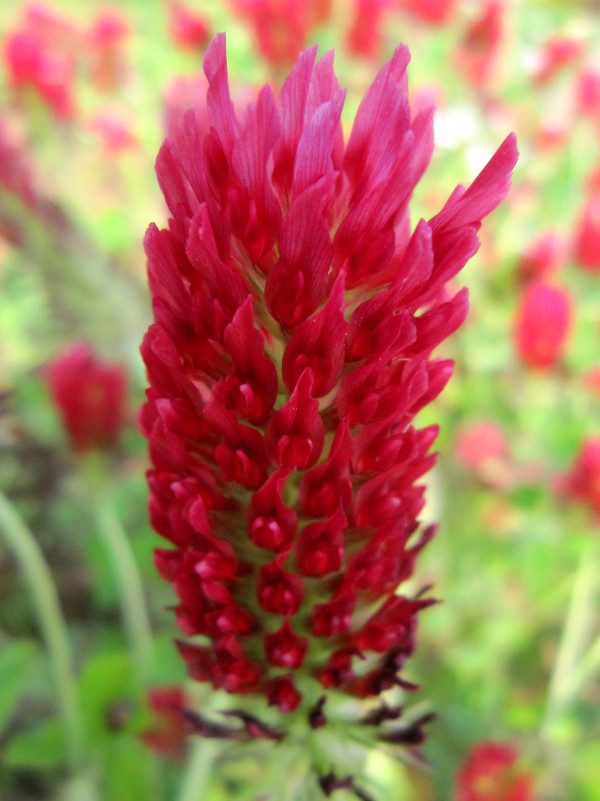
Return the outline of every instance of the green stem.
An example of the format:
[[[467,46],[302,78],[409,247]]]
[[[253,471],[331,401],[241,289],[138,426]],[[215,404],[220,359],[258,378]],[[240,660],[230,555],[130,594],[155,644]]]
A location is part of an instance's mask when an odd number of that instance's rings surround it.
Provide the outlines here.
[[[192,747],[178,797],[178,801],[201,801],[206,797],[206,792],[209,786],[212,766],[218,747],[215,743],[205,740],[193,740]]]
[[[541,732],[546,732],[553,722],[557,720],[573,696],[574,687],[580,686],[574,682],[575,667],[581,658],[581,652],[589,632],[593,613],[596,582],[596,546],[593,551],[586,549],[582,554],[573,589],[556,661],[550,683],[545,716]],[[600,652],[600,645],[592,649]]]
[[[82,750],[82,729],[78,703],[76,681],[71,656],[66,624],[61,611],[57,591],[51,574],[37,542],[9,501],[0,492],[0,522],[4,535],[20,566],[29,587],[37,613],[40,627],[47,646],[54,674],[58,701],[63,719],[68,758],[72,768],[76,769],[81,764]]]
[[[596,672],[600,671],[600,636],[595,641],[592,646],[582,659],[578,667],[573,671],[565,685],[564,692],[569,699],[575,697],[593,676]]]
[[[95,496],[93,500],[98,531],[109,557],[116,576],[123,619],[141,687],[145,687],[149,679],[153,647],[151,630],[142,583],[135,558],[127,536],[111,504],[103,498]]]

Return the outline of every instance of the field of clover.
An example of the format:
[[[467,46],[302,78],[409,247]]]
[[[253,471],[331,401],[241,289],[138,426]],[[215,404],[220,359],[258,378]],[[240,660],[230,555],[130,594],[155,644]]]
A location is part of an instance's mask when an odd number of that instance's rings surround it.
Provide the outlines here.
[[[0,12],[0,801],[345,801],[596,801],[600,796],[600,66],[600,5],[592,0],[132,0],[109,5],[97,0],[7,1]],[[432,122],[435,148],[426,172]]]

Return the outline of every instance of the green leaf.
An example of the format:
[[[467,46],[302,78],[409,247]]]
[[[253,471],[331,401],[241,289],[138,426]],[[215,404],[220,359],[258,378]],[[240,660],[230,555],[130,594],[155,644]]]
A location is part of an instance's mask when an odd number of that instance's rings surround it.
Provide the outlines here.
[[[3,754],[3,763],[9,767],[18,768],[33,768],[38,769],[52,768],[64,762],[65,756],[65,746],[61,722],[57,720],[50,720],[11,738]]]
[[[126,734],[115,738],[107,752],[104,767],[102,794],[103,801],[157,801],[160,797],[160,785],[162,780],[158,778],[156,755],[148,751],[136,737]]]
[[[0,654],[0,732],[5,728],[19,701],[22,693],[31,673],[34,661],[37,655],[37,648],[34,642],[27,640],[17,640],[8,645],[4,645]]]
[[[139,699],[134,688],[133,673],[130,657],[127,652],[119,650],[99,653],[93,656],[84,667],[80,680],[80,693],[85,730],[88,742],[94,746],[111,740],[115,733],[122,730],[139,710]],[[124,722],[116,727],[111,721],[115,715],[121,719],[121,712],[124,716]]]

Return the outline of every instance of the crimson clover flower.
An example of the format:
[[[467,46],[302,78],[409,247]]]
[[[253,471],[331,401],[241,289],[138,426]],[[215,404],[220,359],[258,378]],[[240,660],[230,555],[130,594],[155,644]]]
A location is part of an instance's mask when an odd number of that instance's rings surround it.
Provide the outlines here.
[[[455,12],[456,0],[400,0],[394,4],[398,6],[424,22],[431,25],[439,25],[448,22],[451,15]]]
[[[224,35],[215,36],[206,54],[208,132],[194,111],[188,112],[158,153],[157,176],[171,213],[168,229],[149,226],[145,241],[155,320],[141,345],[150,383],[140,422],[149,442],[152,467],[148,474],[152,526],[170,545],[155,551],[158,572],[175,586],[177,624],[186,637],[178,645],[192,678],[238,695],[227,726],[189,712],[192,727],[208,736],[281,739],[297,720],[319,729],[328,723],[332,697],[373,698],[393,687],[416,688],[399,673],[414,648],[418,613],[434,601],[397,593],[398,586],[412,575],[416,558],[435,530],[418,524],[425,490],[418,480],[432,468],[437,427],[413,428],[413,416],[440,393],[452,373],[452,361],[431,357],[432,351],[463,322],[468,309],[466,289],[451,297],[444,288],[477,250],[480,222],[505,196],[518,152],[511,134],[468,189],[458,186],[438,215],[410,230],[408,203],[433,151],[432,108],[411,119],[407,98],[408,50],[401,45],[379,73],[359,109],[347,144],[339,121],[345,96],[334,75],[332,52],[315,62],[316,47],[302,52],[276,99],[267,85],[238,118],[230,100]],[[393,726],[402,709],[366,701],[362,726],[380,727],[383,742],[417,744],[428,717]],[[331,773],[320,776],[326,793],[351,781]],[[256,696],[278,709],[272,715]]]
[[[27,88],[33,89],[57,118],[68,120],[74,116],[75,108],[73,89],[75,74],[75,62],[72,54],[56,37],[52,41],[48,35],[50,31],[26,20],[24,26],[17,30],[9,33],[4,42],[3,59],[10,85],[19,95]]]
[[[351,22],[346,34],[345,43],[347,49],[352,55],[375,59],[382,45],[382,30],[384,18],[392,10],[388,0],[354,0],[351,18]]]
[[[587,116],[593,120],[597,120],[600,109],[600,72],[593,67],[584,66],[577,75],[575,91],[576,97],[576,108],[578,113],[582,115]]]
[[[471,84],[478,89],[485,89],[495,73],[499,49],[503,37],[504,7],[501,0],[487,0],[479,6],[478,15],[468,24],[461,37],[456,53],[457,64]]]
[[[178,2],[174,2],[169,6],[170,20],[170,32],[171,36],[177,45],[182,49],[196,50],[204,47],[208,44],[210,37],[209,29],[210,25],[208,21],[201,15],[193,12],[184,4]]]
[[[592,198],[586,204],[580,214],[574,237],[573,253],[576,264],[589,273],[596,274],[600,271],[600,192],[596,192]]]
[[[507,460],[509,453],[509,445],[507,437],[502,427],[493,421],[489,420],[478,420],[464,425],[459,429],[455,443],[456,457],[465,467],[477,474],[484,476],[490,465],[501,463]]]
[[[516,349],[521,360],[526,366],[534,368],[550,368],[556,365],[565,350],[571,327],[572,314],[570,297],[566,290],[540,280],[529,285],[523,294],[516,313],[514,331]]]
[[[112,10],[103,10],[93,19],[89,28],[85,31],[84,40],[86,47],[86,54],[89,61],[90,77],[99,90],[104,91],[115,90],[120,84],[127,72],[127,66],[124,45],[130,33],[130,24],[126,17],[118,11]]]
[[[532,801],[532,776],[519,766],[519,753],[512,745],[502,742],[484,741],[475,744],[469,752],[456,777],[454,801]]]
[[[586,438],[581,444],[579,449],[567,474],[559,479],[558,488],[564,495],[574,500],[587,504],[594,512],[596,516],[600,516],[600,436]]]
[[[539,279],[545,279],[554,274],[565,259],[565,246],[561,238],[554,231],[547,231],[534,238],[522,254],[517,265],[517,278],[520,283],[526,285]]]
[[[235,16],[246,21],[253,30],[254,37],[258,48],[269,63],[276,67],[288,67],[294,61],[305,44],[312,30],[328,21],[331,15],[331,0],[305,0],[301,2],[294,0],[230,0],[230,6]]]
[[[45,376],[52,397],[74,450],[82,454],[94,449],[109,449],[117,445],[126,420],[128,381],[126,370],[122,364],[101,362],[94,354],[91,347],[83,342],[64,350],[46,366]]]
[[[538,54],[538,62],[535,72],[534,79],[537,84],[542,85],[550,82],[566,67],[577,61],[584,51],[584,43],[573,38],[562,36],[557,36],[546,41]]]
[[[157,686],[150,689],[147,694],[147,704],[152,716],[151,725],[141,733],[141,740],[148,748],[179,761],[185,757],[185,749],[187,738],[187,729],[185,717],[183,710],[187,702],[185,694],[182,688],[178,686]]]

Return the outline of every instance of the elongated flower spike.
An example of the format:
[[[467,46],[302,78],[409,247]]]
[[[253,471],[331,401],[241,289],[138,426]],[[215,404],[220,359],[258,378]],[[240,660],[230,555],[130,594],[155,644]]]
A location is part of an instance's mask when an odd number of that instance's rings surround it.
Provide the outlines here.
[[[378,694],[415,690],[416,686],[400,674],[414,649],[418,612],[434,603],[430,597],[397,594],[398,586],[412,575],[417,555],[436,529],[419,525],[425,490],[419,481],[436,460],[429,452],[438,428],[414,429],[413,416],[440,393],[452,373],[452,362],[430,357],[434,348],[462,324],[468,309],[465,290],[451,297],[443,289],[477,250],[479,223],[506,195],[517,153],[514,135],[509,136],[470,188],[458,187],[439,214],[409,232],[408,199],[429,162],[433,146],[431,109],[411,119],[407,96],[408,50],[401,45],[380,72],[360,105],[348,143],[344,145],[340,117],[344,98],[333,71],[331,53],[316,61],[316,47],[302,52],[276,99],[266,86],[238,118],[229,95],[224,35],[217,35],[205,53],[208,128],[195,111],[188,112],[158,153],[157,175],[172,217],[166,230],[150,225],[145,242],[155,319],[141,347],[150,382],[140,424],[149,441],[152,467],[149,473],[151,523],[171,547],[156,549],[156,568],[175,588],[177,622],[186,639],[178,647],[192,678],[236,694],[237,719],[209,719],[201,711],[188,714],[192,730],[242,742],[256,737],[296,742],[325,731],[342,716],[344,729],[395,748],[415,746],[422,738],[422,720],[392,725]],[[332,762],[316,769],[325,795],[344,785],[361,798],[370,797],[348,773],[353,767]],[[356,715],[337,702],[345,696],[355,698]]]

